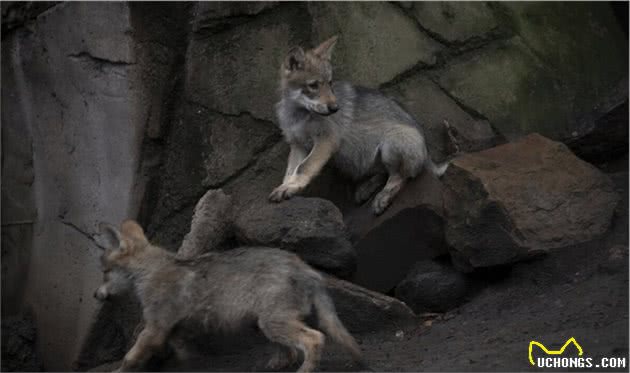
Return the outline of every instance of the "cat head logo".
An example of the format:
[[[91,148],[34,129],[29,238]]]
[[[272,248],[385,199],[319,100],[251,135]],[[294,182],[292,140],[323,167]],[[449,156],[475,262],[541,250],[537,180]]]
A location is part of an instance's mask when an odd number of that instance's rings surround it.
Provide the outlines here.
[[[530,341],[528,351],[529,356],[529,360],[532,366],[536,366],[532,353],[534,345],[539,347],[542,351],[548,355],[560,355],[564,353],[566,348],[572,343],[577,349],[579,357],[583,355],[583,350],[574,337],[572,337],[566,341],[562,347],[558,350],[550,350],[545,347],[542,343],[535,341]]]

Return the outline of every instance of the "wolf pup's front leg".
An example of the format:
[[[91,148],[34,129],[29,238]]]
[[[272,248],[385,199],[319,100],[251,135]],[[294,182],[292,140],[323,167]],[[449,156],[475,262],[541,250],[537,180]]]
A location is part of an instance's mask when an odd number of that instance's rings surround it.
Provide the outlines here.
[[[292,163],[300,154],[294,154],[294,146],[292,146],[286,174],[283,183],[279,186],[270,194],[269,199],[274,202],[278,202],[290,198],[304,189],[310,182],[321,170],[334,153],[337,147],[337,142],[332,138],[321,138],[315,140],[310,153],[295,167],[294,171],[290,173],[292,167]]]
[[[288,182],[289,180],[294,174],[297,168],[304,160],[308,156],[308,151],[301,146],[297,144],[290,144],[290,151],[287,164],[287,168],[283,180],[283,184]]]
[[[140,370],[154,353],[161,349],[166,339],[168,333],[163,330],[159,326],[148,323],[138,336],[134,345],[127,353],[124,357],[121,365],[118,371],[123,372]]]

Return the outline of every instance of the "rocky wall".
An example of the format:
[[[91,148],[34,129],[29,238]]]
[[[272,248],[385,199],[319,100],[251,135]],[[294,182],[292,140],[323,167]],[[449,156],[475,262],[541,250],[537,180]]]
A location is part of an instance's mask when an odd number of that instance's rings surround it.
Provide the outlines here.
[[[91,239],[98,221],[116,222],[131,216],[140,220],[153,241],[176,251],[189,229],[195,205],[208,189],[221,188],[232,197],[236,213],[264,199],[282,179],[288,150],[276,126],[272,108],[277,96],[279,66],[287,50],[294,45],[312,46],[335,33],[340,36],[333,58],[335,77],[382,90],[399,101],[423,124],[431,156],[437,161],[515,141],[533,132],[567,145],[586,161],[609,162],[627,154],[627,140],[628,60],[627,37],[608,3],[365,2],[116,3],[2,3],[2,274],[3,315],[32,310],[39,352],[45,369],[87,368],[118,357],[131,335],[124,322],[103,339],[93,337],[114,318],[122,316],[97,304],[90,295],[100,280],[97,257]],[[352,203],[352,185],[328,168],[304,194],[331,200],[343,215],[348,232],[342,239],[352,243],[358,265],[356,282],[390,294],[416,262],[448,254],[450,244],[443,238],[440,181],[419,180],[392,206],[390,214],[375,220],[367,209]],[[361,269],[383,267],[383,281],[361,280],[372,277]],[[398,238],[386,257],[374,251],[394,235]],[[420,235],[409,234],[409,228],[431,219]],[[234,234],[225,241],[231,246],[243,241],[243,235]],[[428,184],[433,185],[427,197],[420,197]]]

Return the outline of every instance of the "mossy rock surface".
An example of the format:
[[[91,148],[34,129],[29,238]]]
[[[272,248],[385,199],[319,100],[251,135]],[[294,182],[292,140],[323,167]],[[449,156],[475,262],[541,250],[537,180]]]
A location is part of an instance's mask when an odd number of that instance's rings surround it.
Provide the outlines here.
[[[508,138],[516,138],[535,131],[557,140],[565,141],[585,136],[595,128],[597,119],[620,104],[627,96],[627,73],[628,59],[627,40],[607,4],[583,3],[570,4],[560,3],[547,4],[521,2],[517,3],[501,3],[497,10],[503,22],[514,31],[514,37],[479,50],[473,57],[467,55],[453,61],[436,74],[441,86],[463,105],[485,116],[495,128]]]
[[[419,30],[412,17],[406,15],[395,5],[383,2],[338,2],[332,3],[321,2],[309,4],[309,10],[313,17],[312,22],[313,40],[323,40],[337,33],[340,37],[333,56],[333,64],[336,78],[352,81],[357,84],[375,87],[387,82],[418,64],[433,65],[437,62],[437,53],[444,47]]]

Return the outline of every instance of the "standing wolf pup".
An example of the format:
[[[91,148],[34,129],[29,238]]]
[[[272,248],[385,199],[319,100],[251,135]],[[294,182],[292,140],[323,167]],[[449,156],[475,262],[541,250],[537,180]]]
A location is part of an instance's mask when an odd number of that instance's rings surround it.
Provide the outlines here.
[[[310,372],[316,368],[324,343],[324,335],[319,331],[306,325],[302,320],[314,310],[317,315],[320,327],[331,338],[349,351],[354,360],[361,363],[361,351],[353,338],[346,330],[338,318],[321,276],[292,253],[272,248],[239,248],[223,252],[208,253],[192,259],[179,259],[172,253],[149,243],[141,227],[134,221],[126,220],[120,230],[110,225],[102,225],[98,241],[105,249],[101,258],[104,274],[104,282],[94,294],[97,299],[103,300],[128,288],[133,288],[141,303],[145,325],[134,344],[125,356],[120,369],[124,371],[140,369],[168,341],[179,356],[186,355],[181,338],[184,332],[198,326],[226,331],[234,331],[245,326],[256,325],[268,339],[285,347],[267,363],[268,368],[277,370],[293,362],[301,350],[304,359],[299,371]]]
[[[275,107],[281,129],[290,147],[287,169],[282,183],[269,196],[270,200],[276,202],[289,198],[304,189],[330,159],[341,172],[362,183],[357,187],[355,198],[358,204],[368,200],[388,177],[384,187],[376,196],[373,203],[374,214],[381,214],[408,180],[417,176],[426,165],[438,177],[445,173],[448,163],[436,166],[429,157],[420,125],[394,101],[375,90],[354,86],[347,82],[332,82],[331,54],[337,40],[336,35],[314,49],[305,51],[300,47],[292,48],[281,67],[281,99]]]

